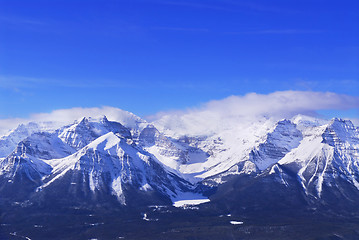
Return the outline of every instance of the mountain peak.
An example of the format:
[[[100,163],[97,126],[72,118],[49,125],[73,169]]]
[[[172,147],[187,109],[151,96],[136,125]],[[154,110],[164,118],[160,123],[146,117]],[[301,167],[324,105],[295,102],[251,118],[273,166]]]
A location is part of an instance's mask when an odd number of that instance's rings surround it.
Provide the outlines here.
[[[106,116],[104,115],[103,114],[100,118],[100,121],[103,122],[101,123],[108,122],[108,120]]]
[[[299,114],[295,116],[290,120],[295,124],[296,124],[299,129],[303,129],[316,127],[322,125],[327,124],[327,121],[313,117],[300,114]]]
[[[359,133],[358,131],[350,120],[346,120],[338,118],[335,118],[330,121],[323,134],[323,142],[328,144],[332,146],[335,144],[343,143],[344,142],[356,144],[359,144]]]
[[[289,152],[299,146],[300,142],[303,138],[302,133],[296,128],[296,124],[292,123],[290,120],[284,119],[285,120],[278,121],[273,130],[266,135],[266,140],[257,147],[253,149],[251,153],[250,158],[256,165],[260,170],[264,170],[270,166],[276,163],[280,160]]]
[[[346,125],[348,129],[349,128],[354,128],[354,127],[353,123],[349,120],[344,119],[340,118],[334,118],[330,121],[329,126],[336,127],[342,126]]]
[[[80,124],[82,124],[80,123],[85,124],[89,122],[93,122],[104,123],[110,122],[109,121],[105,115],[102,115],[98,117],[83,117],[76,121],[74,122]]]
[[[283,126],[288,125],[295,125],[291,120],[285,119],[281,119],[283,120],[278,121],[276,125],[278,126],[281,125]]]

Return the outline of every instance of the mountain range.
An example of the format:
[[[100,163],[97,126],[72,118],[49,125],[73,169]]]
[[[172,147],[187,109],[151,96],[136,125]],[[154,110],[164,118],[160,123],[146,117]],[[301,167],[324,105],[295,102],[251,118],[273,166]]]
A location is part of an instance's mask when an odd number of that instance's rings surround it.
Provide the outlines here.
[[[343,226],[359,223],[359,129],[351,121],[341,119],[323,120],[307,116],[298,115],[290,119],[277,120],[267,117],[259,117],[255,120],[235,119],[230,122],[218,121],[216,129],[208,129],[189,119],[162,117],[153,122],[148,122],[128,112],[123,111],[122,122],[109,120],[104,116],[95,118],[85,117],[62,127],[50,122],[33,122],[20,125],[0,138],[0,198],[2,218],[11,223],[3,223],[0,229],[6,237],[26,236],[29,232],[38,236],[44,236],[30,228],[22,226],[22,235],[12,229],[20,228],[16,222],[19,215],[28,212],[46,215],[60,209],[78,209],[105,212],[120,211],[123,217],[134,213],[142,214],[141,221],[160,222],[162,217],[151,219],[146,212],[150,208],[153,213],[174,214],[178,218],[205,216],[208,222],[214,216],[236,216],[250,219],[259,217],[273,222],[273,217],[291,222],[288,218],[303,219],[313,218],[326,219],[341,219]],[[354,239],[359,233],[351,225],[340,230],[324,231],[328,239]],[[243,232],[231,229],[222,239],[239,239]],[[232,220],[230,224],[245,227],[246,222]],[[260,234],[256,237],[247,239],[262,239]],[[315,239],[315,233],[306,239]],[[282,239],[280,234],[276,239]]]

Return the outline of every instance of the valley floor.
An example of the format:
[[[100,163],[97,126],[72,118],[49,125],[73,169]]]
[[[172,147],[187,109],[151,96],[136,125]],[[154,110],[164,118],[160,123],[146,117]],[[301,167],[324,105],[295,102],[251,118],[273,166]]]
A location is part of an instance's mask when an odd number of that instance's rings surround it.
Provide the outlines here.
[[[92,209],[88,208],[77,208],[56,210],[46,209],[38,209],[26,206],[12,206],[11,208],[1,209],[0,232],[0,239],[30,239],[34,240],[41,239],[122,239],[217,239],[253,239],[257,240],[274,239],[310,240],[315,239],[322,240],[331,239],[359,239],[359,219],[322,216],[264,216],[260,214],[252,214],[240,216],[235,216],[229,213],[222,213],[215,211],[209,211],[205,209],[190,209],[176,208],[169,206],[153,206],[139,210],[133,211],[105,208]]]

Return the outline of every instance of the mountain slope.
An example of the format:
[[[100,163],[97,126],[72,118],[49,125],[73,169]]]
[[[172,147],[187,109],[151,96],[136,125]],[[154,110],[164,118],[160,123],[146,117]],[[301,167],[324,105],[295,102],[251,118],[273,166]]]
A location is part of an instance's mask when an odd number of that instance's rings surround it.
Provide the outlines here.
[[[100,119],[91,119],[85,118],[51,133],[42,132],[33,134],[19,143],[17,149],[6,158],[0,160],[0,178],[2,185],[0,191],[5,198],[12,197],[5,192],[11,188],[18,192],[25,192],[21,196],[25,199],[31,197],[43,201],[61,199],[65,202],[75,202],[88,201],[94,203],[102,199],[115,203],[119,203],[123,205],[141,205],[145,203],[169,204],[181,193],[191,191],[192,185],[170,172],[166,170],[156,158],[136,144],[137,140],[132,138],[131,131],[119,123],[108,121],[105,117]],[[65,200],[63,196],[69,196]]]
[[[90,193],[99,194],[103,193],[108,194],[110,193],[115,196],[121,204],[130,204],[130,200],[126,198],[130,191],[145,192],[155,192],[163,197],[162,201],[169,203],[171,198],[176,196],[177,192],[188,190],[189,185],[182,181],[177,177],[165,171],[160,164],[145,152],[139,151],[136,146],[129,143],[126,139],[117,137],[112,131],[100,137],[74,154],[62,159],[56,159],[48,162],[53,168],[51,175],[44,179],[44,184],[39,189],[44,191],[56,184],[61,184],[61,187],[72,191],[81,192],[85,194]]]
[[[359,161],[358,157],[359,147],[359,132],[350,121],[346,121],[339,119],[334,119],[328,124],[311,129],[312,134],[308,134],[303,140],[299,147],[282,159],[278,163],[298,173],[301,183],[307,194],[311,194],[318,197],[322,195],[323,186],[326,185],[332,188],[336,187],[336,180],[343,179],[354,186],[359,189],[358,179],[359,167],[358,169]]]
[[[42,183],[42,177],[51,173],[51,166],[47,164],[43,161],[33,157],[25,154],[23,150],[28,148],[22,143],[20,143],[14,152],[6,158],[0,160],[0,193],[3,197],[1,198],[17,200],[22,199],[28,199],[33,190]]]
[[[357,203],[359,199],[358,178],[358,163],[359,141],[358,129],[349,121],[334,118],[329,124],[321,125],[312,124],[302,131],[303,138],[299,143],[298,147],[294,148],[275,164],[256,175],[239,175],[228,178],[227,182],[218,186],[218,191],[211,198],[212,204],[217,204],[238,213],[249,212],[254,213],[265,212],[275,214],[295,215],[301,212],[306,213],[315,212],[323,214],[358,216],[359,212],[359,207]]]
[[[6,135],[2,136],[0,136],[0,158],[8,156],[16,147],[18,143],[32,134],[37,132],[44,131],[49,131],[54,130],[54,126],[51,122],[41,123],[29,122],[31,123],[25,124],[21,124],[16,128],[11,131]]]

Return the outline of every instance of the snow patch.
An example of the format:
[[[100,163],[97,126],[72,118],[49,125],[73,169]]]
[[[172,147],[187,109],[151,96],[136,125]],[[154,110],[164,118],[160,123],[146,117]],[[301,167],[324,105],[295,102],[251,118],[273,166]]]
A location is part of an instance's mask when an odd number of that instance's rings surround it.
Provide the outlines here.
[[[231,221],[229,222],[233,225],[240,225],[244,224],[244,222],[238,221]]]
[[[354,186],[359,190],[359,185],[358,181],[355,180],[353,176],[352,182],[353,181]]]
[[[139,190],[146,191],[153,190],[153,188],[147,183],[145,184],[139,188],[141,189]]]
[[[148,217],[147,213],[143,213],[142,216],[143,214],[143,218],[141,218],[145,221],[158,221],[158,219],[152,219],[148,218]]]
[[[119,178],[114,179],[111,186],[112,187],[113,193],[122,204],[125,204],[125,198],[123,194],[122,187],[121,177],[117,177]]]
[[[178,207],[183,207],[187,205],[197,205],[211,201],[209,199],[200,194],[188,192],[184,193],[178,194],[176,198],[172,199],[173,203],[173,206]]]

